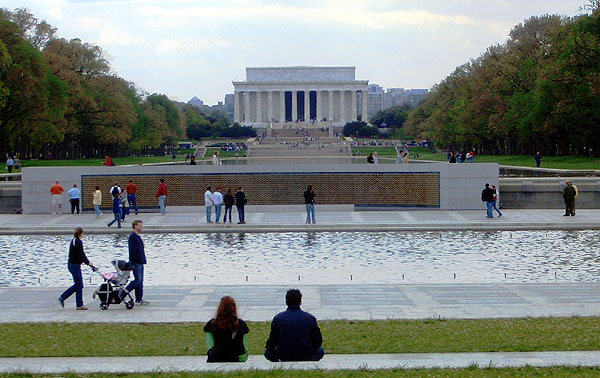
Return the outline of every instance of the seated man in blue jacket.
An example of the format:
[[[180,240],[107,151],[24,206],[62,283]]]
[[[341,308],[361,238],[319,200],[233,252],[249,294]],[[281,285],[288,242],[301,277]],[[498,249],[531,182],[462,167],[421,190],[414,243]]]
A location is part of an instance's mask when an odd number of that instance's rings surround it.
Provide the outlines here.
[[[292,289],[287,291],[286,298],[287,310],[276,315],[272,321],[270,334],[266,343],[265,358],[272,362],[287,361],[319,361],[324,355],[324,351],[322,347],[322,336],[315,317],[309,313],[305,312],[300,309],[302,295],[299,289]]]

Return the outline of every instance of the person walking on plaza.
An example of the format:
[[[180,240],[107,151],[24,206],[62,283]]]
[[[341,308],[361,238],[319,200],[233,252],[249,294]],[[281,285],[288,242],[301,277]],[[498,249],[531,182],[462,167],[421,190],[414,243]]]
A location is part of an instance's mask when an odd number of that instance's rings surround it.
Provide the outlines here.
[[[213,166],[214,165],[221,165],[221,162],[219,158],[219,151],[215,151],[211,158]]]
[[[217,187],[215,192],[212,195],[213,205],[215,208],[215,223],[219,223],[223,202],[223,196],[221,192],[222,188],[221,187]]]
[[[72,188],[68,191],[69,198],[71,205],[71,214],[74,214],[76,209],[78,215],[80,212],[80,196],[81,194],[79,189],[78,189],[76,184],[74,184]]]
[[[109,193],[112,195],[110,196],[114,196],[115,192],[121,195],[122,189],[118,184],[116,181],[113,186],[110,188]]]
[[[243,191],[242,187],[239,187],[238,190],[235,195],[235,201],[238,212],[239,220],[238,224],[245,224],[245,217],[244,208],[247,202],[247,200]]]
[[[538,167],[539,169],[541,162],[542,158],[540,152],[538,151],[535,156],[534,158],[536,163],[536,167]]]
[[[125,220],[126,215],[129,215],[129,205],[127,197],[127,192],[125,189],[121,195],[120,195],[119,199],[121,210],[121,221],[124,222]]]
[[[165,183],[164,182],[164,178],[163,180],[161,177],[159,186],[156,194],[155,197],[158,198],[159,203],[160,213],[161,216],[166,214],[166,207],[165,203],[167,195],[167,187]]]
[[[143,290],[144,266],[147,262],[145,253],[143,240],[142,240],[140,235],[143,228],[143,222],[140,220],[134,220],[132,223],[133,230],[128,239],[129,255],[129,262],[132,266],[132,271],[134,276],[134,280],[128,284],[125,291],[129,292],[135,288],[135,300],[137,305],[147,305],[150,303],[143,299]]]
[[[457,163],[456,157],[455,153],[451,151],[450,153],[449,162],[450,163]]]
[[[223,199],[225,207],[225,210],[223,219],[223,223],[226,223],[227,219],[227,215],[229,214],[229,223],[232,223],[231,216],[232,211],[232,207],[235,203],[235,197],[233,196],[231,188],[228,188],[228,189]]]
[[[102,193],[99,186],[97,185],[95,186],[95,190],[93,193],[93,202],[92,202],[96,216],[97,217],[103,215],[100,209],[100,208],[102,201]]]
[[[135,183],[130,179],[125,189],[127,193],[127,199],[129,206],[133,208],[136,216],[139,212],[139,209],[136,202],[136,194],[138,189]]]
[[[110,228],[116,221],[118,223],[118,227],[120,230],[121,226],[121,214],[120,201],[120,197],[118,193],[115,193],[112,197],[112,207],[114,218],[114,219],[106,225]]]
[[[12,173],[13,168],[14,164],[14,159],[10,156],[9,155],[6,161],[6,168],[8,172],[8,173]]]
[[[495,209],[498,214],[498,218],[502,216],[502,213],[500,211],[497,206],[498,200],[498,192],[495,186],[496,185],[492,185],[493,195],[492,208]]]
[[[316,195],[311,185],[309,185],[303,195],[305,201],[306,207],[306,223],[309,224],[311,223],[311,215],[312,217],[312,223],[314,224],[316,223],[315,219],[314,206],[314,199]]]
[[[375,152],[377,151],[373,152],[373,164],[378,164],[378,161],[377,152]]]
[[[564,216],[575,216],[575,200],[577,196],[577,188],[573,185],[571,181],[566,181],[566,185],[563,191],[563,197],[565,204],[565,212]]]
[[[246,336],[249,332],[249,328],[243,320],[238,318],[236,306],[234,299],[228,295],[221,298],[215,317],[208,322],[204,327],[206,347],[207,347],[207,362],[245,362],[248,357],[248,351],[246,345]]]
[[[53,209],[53,213],[51,214],[56,214],[58,209],[58,214],[62,214],[62,194],[64,191],[63,187],[60,185],[58,181],[56,181],[51,187],[49,191],[51,193],[52,199]]]
[[[494,191],[490,188],[488,183],[485,183],[485,188],[482,192],[481,199],[486,204],[487,212],[487,218],[493,218],[492,206],[494,198]]]
[[[287,310],[276,315],[271,322],[271,329],[269,337],[267,341],[264,355],[266,359],[272,362],[287,361],[320,361],[324,355],[324,351],[322,347],[322,335],[316,319],[313,315],[300,309],[302,295],[299,289],[292,289],[287,291],[285,299],[286,299]]]
[[[83,287],[84,287],[81,269],[81,264],[83,263],[89,266],[93,266],[92,262],[88,260],[88,259],[84,252],[83,244],[81,240],[83,236],[84,232],[81,227],[77,227],[74,232],[74,236],[69,246],[68,265],[68,269],[72,276],[74,281],[74,284],[62,293],[57,299],[61,306],[64,308],[64,303],[74,292],[76,296],[76,310],[87,310],[88,308],[84,306],[83,299]]]
[[[212,208],[214,204],[213,199],[211,188],[211,186],[208,186],[204,195],[205,204],[206,216],[207,223],[212,223],[211,216],[212,218]]]

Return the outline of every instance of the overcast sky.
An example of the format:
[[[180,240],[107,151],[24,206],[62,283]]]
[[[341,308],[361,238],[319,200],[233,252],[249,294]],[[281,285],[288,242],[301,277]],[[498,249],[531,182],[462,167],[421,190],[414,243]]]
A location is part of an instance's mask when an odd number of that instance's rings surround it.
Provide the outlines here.
[[[27,6],[35,16],[58,28],[59,37],[69,39],[76,38],[99,45],[104,49],[114,71],[146,91],[164,93],[177,101],[186,101],[195,95],[210,105],[223,100],[224,94],[233,92],[232,80],[245,80],[245,67],[307,65],[327,66],[332,65],[356,66],[357,79],[379,84],[384,87],[429,88],[452,72],[456,66],[478,56],[490,45],[504,42],[513,26],[534,15],[555,14],[574,16],[587,0],[326,0],[313,1],[285,0],[281,1],[223,0],[204,1],[196,0],[136,0],[122,1],[100,0],[4,0],[1,6],[10,9]]]

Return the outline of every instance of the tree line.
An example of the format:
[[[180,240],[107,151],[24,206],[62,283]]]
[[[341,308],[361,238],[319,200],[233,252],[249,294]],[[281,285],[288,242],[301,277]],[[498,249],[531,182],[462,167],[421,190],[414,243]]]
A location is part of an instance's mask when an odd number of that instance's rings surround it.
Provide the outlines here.
[[[118,76],[112,71],[101,47],[86,43],[78,39],[67,40],[56,36],[57,29],[42,20],[38,20],[25,8],[13,10],[0,9],[0,156],[17,154],[22,158],[80,158],[164,153],[166,148],[180,138],[214,136],[231,133],[247,134],[248,130],[237,125],[229,130],[231,123],[224,114],[205,114],[201,109],[173,101],[163,94],[149,94],[137,88],[134,83]],[[207,130],[201,134],[193,132],[201,126]]]
[[[507,42],[489,47],[480,57],[460,66],[444,80],[435,86],[426,100],[409,113],[405,126],[408,133],[420,136],[432,142],[438,147],[474,151],[491,154],[533,154],[538,151],[545,155],[562,155],[567,154],[600,156],[600,134],[598,128],[600,118],[600,1],[593,0],[585,8],[588,12],[575,17],[563,17],[555,15],[532,17],[512,29]]]

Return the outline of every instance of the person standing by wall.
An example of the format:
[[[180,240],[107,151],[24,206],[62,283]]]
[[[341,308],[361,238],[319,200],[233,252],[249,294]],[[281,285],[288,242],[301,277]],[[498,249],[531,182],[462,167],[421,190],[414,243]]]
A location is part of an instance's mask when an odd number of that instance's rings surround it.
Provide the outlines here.
[[[498,200],[498,192],[495,186],[496,185],[492,185],[493,195],[492,208],[495,209],[498,214],[498,217],[501,217],[502,215],[497,206]]]
[[[538,151],[535,156],[534,158],[536,163],[536,167],[540,168],[542,158],[540,152]]]
[[[164,181],[161,177],[160,182],[155,198],[157,198],[159,202],[160,214],[161,216],[166,214],[166,205],[165,205],[167,194],[167,187]]]
[[[133,270],[134,280],[128,284],[125,291],[129,292],[135,288],[135,300],[137,305],[147,305],[150,303],[143,299],[144,266],[147,262],[145,253],[143,240],[142,240],[140,235],[143,229],[143,222],[140,220],[134,220],[132,223],[133,232],[129,236],[128,240],[129,254],[129,262],[132,266]]]
[[[217,187],[215,192],[212,194],[213,204],[215,208],[215,216],[216,218],[215,223],[219,223],[222,208],[223,202],[223,196],[221,192],[222,188],[221,187]]]
[[[377,152],[375,152],[377,151],[373,152],[373,164],[378,164],[378,161]]]
[[[96,217],[103,215],[100,209],[100,208],[102,201],[102,193],[99,186],[97,185],[95,186],[95,190],[93,193],[93,201],[92,203],[95,211]]]
[[[81,264],[84,263],[92,267],[94,263],[90,262],[84,252],[83,245],[81,239],[83,236],[84,232],[81,227],[77,227],[74,232],[74,236],[69,246],[68,269],[72,276],[74,281],[74,284],[62,293],[57,299],[61,306],[64,308],[64,303],[74,292],[76,295],[76,310],[87,310],[88,308],[84,306],[83,299],[83,287],[84,287],[81,269]]]
[[[56,214],[58,209],[58,214],[62,214],[62,194],[64,191],[63,187],[59,184],[59,181],[56,181],[51,187],[49,191],[51,193],[52,199],[53,209],[53,213],[51,214]]]
[[[565,212],[564,216],[575,216],[575,199],[577,196],[577,192],[576,188],[571,181],[566,181],[566,185],[563,191],[563,197],[565,204]]]
[[[486,203],[487,213],[487,218],[493,218],[492,206],[493,202],[494,194],[493,190],[490,188],[488,183],[486,183],[485,186],[484,190],[482,191],[481,200]]]
[[[75,210],[77,210],[77,214],[81,213],[80,212],[80,208],[79,204],[80,200],[80,190],[78,189],[76,184],[74,184],[72,188],[68,191],[69,199],[70,197],[71,209],[71,214],[74,214]]]
[[[238,212],[239,220],[238,224],[245,224],[245,217],[244,208],[247,201],[245,194],[241,185],[235,195],[235,199],[236,205]]]
[[[305,201],[306,207],[306,223],[309,224],[311,223],[311,215],[312,217],[312,223],[314,224],[316,223],[315,219],[314,206],[314,199],[316,195],[311,185],[309,185],[303,195]]]
[[[213,199],[211,188],[211,186],[208,186],[204,194],[205,207],[206,213],[206,217],[207,223],[212,223],[212,208],[214,204]]]
[[[235,197],[233,196],[231,188],[228,188],[228,189],[224,197],[225,212],[224,215],[223,219],[223,223],[226,223],[227,217],[228,213],[229,215],[229,223],[232,223],[231,216],[232,211],[232,207],[235,203]]]
[[[457,163],[456,156],[454,152],[452,151],[448,154],[450,154],[449,161],[449,163]]]
[[[10,156],[9,155],[6,161],[6,168],[8,172],[8,173],[12,173],[13,168],[14,164],[14,161],[12,157]]]
[[[131,178],[125,188],[127,192],[127,200],[129,204],[129,206],[133,208],[136,216],[139,212],[139,209],[136,202],[136,195],[138,188]]]

